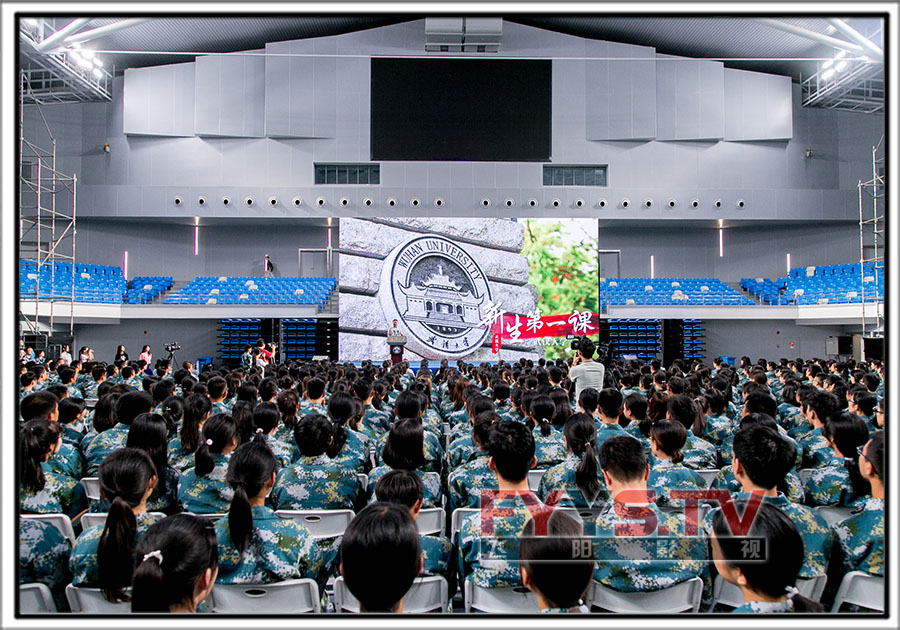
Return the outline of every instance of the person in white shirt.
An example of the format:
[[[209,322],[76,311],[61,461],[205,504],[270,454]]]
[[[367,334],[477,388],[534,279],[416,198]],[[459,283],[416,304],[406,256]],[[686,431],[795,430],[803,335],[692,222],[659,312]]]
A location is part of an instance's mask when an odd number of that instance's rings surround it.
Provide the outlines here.
[[[392,322],[392,327],[388,330],[387,337],[396,337],[403,336],[402,332],[398,326],[398,320],[394,319]]]
[[[573,366],[569,372],[570,379],[575,385],[575,401],[579,398],[581,391],[589,387],[595,388],[599,391],[603,389],[605,370],[603,364],[592,360],[597,346],[589,338],[583,337],[578,348],[578,352],[573,362]]]

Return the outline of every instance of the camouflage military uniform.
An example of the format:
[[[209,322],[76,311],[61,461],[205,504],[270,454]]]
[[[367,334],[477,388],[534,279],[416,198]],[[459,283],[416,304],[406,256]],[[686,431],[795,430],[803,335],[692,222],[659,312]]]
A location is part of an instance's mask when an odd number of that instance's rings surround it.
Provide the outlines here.
[[[503,418],[503,419],[512,421],[520,419],[512,407],[510,401],[506,400],[499,403],[495,402],[495,412]]]
[[[174,507],[174,511],[179,511],[179,504],[177,496],[179,480],[181,476],[180,472],[171,467],[166,467],[164,474],[164,485],[157,484],[157,488],[147,501],[147,510],[154,512],[170,512]]]
[[[710,486],[711,489],[716,489],[725,490],[732,494],[738,493],[742,491],[741,485],[734,475],[732,466],[728,465],[719,470],[715,476]],[[785,483],[787,491],[786,495],[789,501],[793,503],[800,504],[804,503],[805,494],[802,482],[799,477],[795,472],[789,471],[785,478]]]
[[[67,397],[72,398],[77,398],[82,399],[83,395],[80,389],[74,385],[69,385],[66,387],[67,393]]]
[[[802,415],[800,407],[792,405],[788,403],[782,403],[777,409],[777,414],[780,426],[789,431],[796,429],[802,426],[805,420]]]
[[[812,470],[804,485],[807,503],[814,506],[847,506],[858,497],[852,487],[848,471],[843,465],[843,460],[838,460],[842,464],[817,468]]]
[[[48,523],[26,519],[19,519],[19,584],[44,583],[50,590],[59,611],[69,610],[64,592],[65,586],[71,582],[71,573],[69,569],[69,558],[71,551],[71,544],[59,531],[56,527]]]
[[[807,468],[821,468],[826,466],[839,465],[842,460],[827,443],[822,433],[822,429],[818,428],[811,431],[803,437],[798,439],[798,443],[802,451],[802,467]]]
[[[681,464],[676,464],[670,459],[665,460],[658,460],[651,468],[647,482],[647,487],[656,490],[657,504],[663,506],[684,506],[684,501],[680,499],[671,499],[670,490],[706,490],[706,484],[702,477],[693,470],[685,467]]]
[[[832,534],[826,522],[810,508],[790,502],[784,494],[780,493],[774,497],[763,497],[763,501],[769,503],[782,510],[793,522],[797,528],[803,540],[805,557],[803,566],[798,577],[802,579],[809,579],[825,573],[832,544]],[[719,508],[715,508],[707,514],[703,524],[704,530],[708,535],[712,528],[712,516]],[[750,498],[751,493],[741,492],[731,497],[736,500],[745,500]]]
[[[447,581],[449,586],[448,593],[454,593],[456,582],[456,560],[452,543],[445,537],[434,535],[420,535],[420,543],[423,566],[421,575],[428,575],[443,576]]]
[[[92,477],[96,476],[99,467],[105,457],[110,453],[125,446],[130,426],[122,423],[117,423],[116,425],[97,435],[89,444],[85,450],[85,472],[86,476]]]
[[[576,483],[575,471],[580,464],[582,458],[570,452],[561,463],[548,469],[541,478],[537,494],[542,501],[547,502],[551,499],[551,491],[561,491],[565,494],[560,498],[558,505],[563,506],[588,507],[608,500],[608,492],[598,466],[599,493],[594,502],[584,495]]]
[[[615,423],[601,423],[598,418],[596,422],[597,428],[597,453],[605,440],[611,437],[622,435],[630,435],[619,425]]]
[[[497,480],[494,472],[489,469],[488,464],[490,456],[486,453],[482,453],[473,460],[452,472],[448,477],[449,495],[449,502],[448,507],[451,512],[456,509],[462,507],[476,508],[480,506],[481,496],[481,490],[497,489]]]
[[[99,383],[91,378],[91,380],[83,385],[81,389],[84,399],[93,398],[97,398],[97,391],[100,383]]]
[[[167,456],[168,464],[173,468],[177,470],[182,474],[194,466],[194,453],[183,453],[181,437],[176,435],[169,440],[167,450]]]
[[[532,493],[510,497],[497,497],[494,506],[501,513],[496,517],[482,524],[482,511],[468,515],[463,519],[458,536],[458,559],[462,581],[471,582],[485,588],[515,586],[521,586],[521,581],[518,562],[518,540],[526,523],[531,517],[528,505],[535,509],[540,507],[541,503]]]
[[[715,445],[720,445],[734,432],[734,422],[727,415],[723,414],[718,416],[707,416],[706,423],[702,432],[699,437]]]
[[[440,472],[442,463],[443,453],[439,440],[434,434],[429,431],[425,431],[424,436],[423,451],[425,463],[421,468],[428,472]],[[376,451],[378,456],[378,460],[381,461],[381,456],[389,434],[384,434],[376,444]]]
[[[76,540],[70,556],[69,565],[73,577],[72,584],[76,586],[95,587],[99,582],[98,548],[105,525],[98,525],[85,530]],[[138,540],[157,519],[148,513],[135,514],[136,527]]]
[[[389,414],[384,411],[375,409],[373,405],[369,404],[366,408],[365,414],[361,423],[362,427],[368,427],[374,430],[376,434],[380,435],[390,430],[391,419]]]
[[[336,461],[341,461],[348,465],[353,466],[356,471],[361,473],[370,467],[368,463],[369,459],[368,453],[371,442],[364,434],[354,431],[347,426],[344,426],[347,433],[347,439],[341,450],[332,458]]]
[[[198,514],[221,513],[228,511],[234,492],[225,480],[231,454],[211,454],[212,458],[215,463],[213,470],[204,476],[198,476],[193,467],[183,473],[178,483],[178,500],[182,505],[184,510]]]
[[[53,470],[77,480],[81,480],[83,469],[83,459],[81,453],[72,445],[63,441],[58,452],[54,453],[49,457],[47,462]]]
[[[63,429],[62,437],[64,444],[69,444],[78,449],[84,436],[84,426],[82,422],[75,422],[77,423],[63,424],[60,425]],[[78,454],[82,461],[82,467],[83,465],[83,459],[80,450]]]
[[[316,402],[312,402],[308,400],[304,400],[300,402],[300,406],[298,412],[298,417],[301,418],[306,415],[319,414],[327,416],[327,409],[324,403]]]
[[[471,435],[458,438],[452,442],[447,450],[447,455],[448,463],[451,469],[457,468],[463,465],[472,459],[478,453],[478,449],[475,445]]]
[[[696,470],[704,470],[718,468],[718,457],[719,451],[714,445],[704,440],[693,435],[692,431],[688,428],[686,442],[682,452],[684,457],[682,464],[686,467]]]
[[[794,606],[792,598],[788,598],[784,601],[776,602],[765,602],[759,601],[747,602],[731,611],[731,613],[743,614],[778,613],[790,613],[794,612]]]
[[[264,584],[293,579],[311,578],[321,582],[325,579],[322,555],[308,529],[298,522],[279,518],[270,508],[263,506],[251,507],[253,518],[253,528],[247,548],[241,554],[232,542],[228,518],[223,518],[216,522],[215,529],[218,544],[219,560],[217,582],[223,584]]]
[[[291,466],[296,459],[300,456],[299,450],[293,440],[289,442],[285,442],[281,440],[273,434],[263,436],[263,437],[276,459],[279,466],[283,468]]]
[[[19,490],[19,500],[21,512],[42,514],[63,513],[73,518],[87,508],[87,500],[82,486],[79,481],[54,471],[46,461],[41,463],[45,479],[45,487],[36,493],[27,490],[21,486]]]
[[[361,489],[354,469],[346,467],[322,454],[318,456],[301,457],[295,465],[282,469],[278,474],[275,485],[266,503],[275,509],[294,510],[325,509],[355,509],[359,506]]]
[[[227,403],[224,401],[213,402],[211,408],[210,415],[223,414],[230,414],[231,410]]]
[[[615,503],[611,502],[599,514],[596,521],[593,548],[598,562],[594,578],[605,586],[623,592],[651,591],[662,589],[698,576],[706,578],[708,574],[708,557],[705,537],[700,536],[685,537],[681,518],[677,514],[662,512],[653,502],[640,507],[652,511],[657,521],[657,527],[651,532],[646,532],[640,519],[630,519],[615,513]],[[616,530],[631,524],[633,534]]]
[[[440,478],[433,475],[426,475],[424,470],[415,470],[414,472],[418,475],[423,482],[424,488],[424,495],[422,508],[427,508],[442,507],[442,491]],[[373,468],[368,475],[368,484],[367,493],[370,501],[375,501],[374,492],[375,486],[380,478],[385,474],[393,470],[387,464]]]
[[[884,576],[884,499],[867,497],[862,510],[854,513],[846,519],[831,526],[840,557],[842,574],[857,570],[880,576]]]
[[[552,428],[550,435],[544,436],[541,432],[539,427],[535,427],[532,432],[535,443],[535,456],[537,459],[536,468],[544,468],[555,465],[561,462],[565,459],[567,452],[563,436],[559,430]]]

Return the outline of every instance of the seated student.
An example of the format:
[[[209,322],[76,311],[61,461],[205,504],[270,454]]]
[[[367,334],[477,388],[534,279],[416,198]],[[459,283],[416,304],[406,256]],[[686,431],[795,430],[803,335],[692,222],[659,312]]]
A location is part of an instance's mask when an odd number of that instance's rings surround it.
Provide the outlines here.
[[[360,424],[360,431],[364,433],[371,439],[375,440],[390,429],[390,415],[376,406],[376,402],[380,407],[380,400],[376,400],[374,384],[370,379],[359,379],[353,383],[353,392],[362,403],[364,407],[364,415]]]
[[[28,395],[34,392],[35,382],[34,374],[32,372],[26,371],[19,376],[19,383],[20,387],[19,396],[20,401]]]
[[[650,428],[651,450],[655,458],[646,485],[657,492],[657,503],[662,506],[684,506],[683,500],[671,498],[671,490],[706,490],[706,484],[703,478],[693,470],[682,465],[684,444],[687,436],[687,431],[681,423],[661,419]]]
[[[546,535],[535,536],[536,527],[535,519],[530,519],[525,525],[519,544],[519,567],[522,583],[536,595],[540,613],[586,613],[590,611],[582,601],[593,577],[594,567],[593,551],[584,533],[583,526],[567,515],[559,511],[555,511],[548,517]],[[576,552],[585,548],[585,542],[591,550],[589,554],[583,555]]]
[[[178,435],[170,439],[168,445],[168,459],[170,466],[183,473],[194,466],[194,455],[200,443],[200,432],[204,424],[211,414],[211,404],[207,395],[194,393],[187,397],[184,402],[183,420]]]
[[[783,428],[789,432],[802,425],[804,420],[798,396],[800,387],[795,380],[786,384],[782,390],[782,398],[783,402],[777,407],[778,420]]]
[[[466,403],[467,422],[458,424],[459,431],[451,433],[451,442],[447,451],[449,465],[451,469],[457,468],[470,461],[479,454],[479,450],[472,439],[472,429],[474,425],[475,418],[482,413],[494,411],[493,405],[489,399],[479,394],[474,394]],[[458,434],[465,429],[466,435]],[[454,440],[452,435],[459,435]]]
[[[320,580],[320,589],[324,588],[324,577],[321,556],[309,530],[300,523],[278,517],[264,502],[275,484],[277,461],[260,433],[252,441],[241,445],[232,456],[228,465],[227,480],[232,489],[233,496],[227,517],[217,521],[215,525],[219,556],[219,573],[217,581],[224,584],[261,584],[301,578],[311,578]]]
[[[230,413],[230,408],[225,401],[228,397],[228,392],[227,381],[220,376],[214,376],[207,381],[207,391],[212,407],[211,414],[224,413]]]
[[[741,409],[738,424],[739,426],[747,416],[754,415],[774,420],[777,413],[777,409],[774,399],[769,395],[757,390],[748,394]],[[723,466],[729,466],[731,462],[733,433],[720,444],[719,459]],[[797,453],[794,464],[795,468],[799,468],[802,463],[802,449],[797,441],[789,435],[787,431],[775,422],[774,426],[780,435],[788,440],[795,448]],[[789,487],[794,482],[793,477],[788,477]]]
[[[299,415],[314,413],[326,414],[327,410],[325,403],[326,382],[319,378],[314,377],[309,379],[306,384],[306,390],[304,393],[304,398],[301,402],[300,406]]]
[[[680,422],[686,429],[687,437],[683,451],[684,458],[683,463],[685,467],[697,470],[716,468],[718,463],[718,451],[714,445],[696,436],[692,431],[692,427],[701,428],[699,424],[701,417],[695,404],[690,397],[682,394],[669,396],[666,402],[666,419]]]
[[[91,371],[89,380],[84,385],[81,390],[84,398],[98,398],[97,391],[100,384],[106,380],[107,372],[105,367],[101,365],[96,365]]]
[[[238,445],[237,429],[232,416],[224,414],[215,414],[204,423],[199,446],[194,457],[195,465],[183,473],[178,482],[178,500],[186,511],[199,514],[220,513],[227,511],[233,492],[226,480],[226,474],[232,453]]]
[[[61,431],[62,441],[58,448],[50,455],[46,461],[51,471],[62,474],[77,480],[81,478],[84,466],[84,460],[78,448],[66,439],[66,432],[69,426],[58,422],[60,417],[60,406],[64,410],[66,419],[78,418],[78,409],[84,410],[84,403],[82,399],[68,398],[59,399],[49,391],[41,391],[28,396],[20,406],[20,411],[23,421],[27,422],[31,420],[40,419],[58,423]],[[73,439],[74,432],[69,434],[69,439]]]
[[[861,474],[871,486],[871,496],[866,498],[859,511],[855,511],[847,518],[832,526],[835,542],[829,568],[829,582],[837,585],[846,573],[853,571],[863,571],[873,575],[884,576],[884,431],[878,431],[875,435],[861,450],[858,463]]]
[[[399,504],[409,509],[413,518],[417,520],[421,509],[425,507],[424,502],[424,486],[420,477],[410,470],[393,470],[383,475],[375,485],[374,494],[376,501]],[[450,594],[455,592],[456,580],[456,558],[453,552],[453,546],[448,538],[436,534],[420,535],[421,553],[423,562],[422,575],[439,575],[447,579]]]
[[[289,443],[293,441],[293,437],[294,431],[299,422],[298,416],[300,404],[300,397],[296,389],[286,389],[278,393],[275,401],[280,415],[281,415],[281,421],[275,432],[275,437],[280,441],[284,443]],[[234,417],[234,406],[232,406],[232,414]],[[235,405],[240,400],[239,395]]]
[[[802,429],[806,432],[789,432],[790,436],[795,438],[802,451],[802,468],[819,468],[838,463],[834,461],[837,457],[833,450],[827,443],[822,434],[822,429],[827,418],[839,412],[841,408],[840,402],[837,396],[829,392],[814,390],[805,395],[802,401],[806,422]]]
[[[423,411],[428,407],[428,400],[423,391],[411,389],[401,393],[398,397],[394,407],[395,416],[399,419],[410,419],[423,426],[424,433],[423,452],[424,462],[422,469],[428,472],[441,472],[443,459],[443,452],[439,435],[439,430],[434,426],[425,426]],[[376,456],[383,451],[388,436],[386,432],[375,443]]]
[[[464,517],[457,537],[461,580],[487,588],[513,586],[521,586],[521,578],[517,564],[518,542],[526,522],[532,518],[532,511],[544,510],[540,500],[529,490],[527,473],[535,464],[533,435],[522,423],[511,421],[499,421],[490,432],[487,446],[489,455],[488,466],[496,478],[493,488],[497,490],[490,505],[481,504],[481,511]],[[482,516],[486,513],[492,516],[490,522],[482,523]],[[490,529],[490,535],[483,527]]]
[[[40,583],[46,585],[50,590],[58,611],[62,612],[70,610],[65,594],[65,587],[71,583],[71,573],[69,569],[69,559],[71,551],[71,543],[60,532],[58,528],[48,522],[19,518],[18,541],[18,575],[20,584]]]
[[[361,612],[403,613],[403,598],[420,572],[423,565],[420,549],[420,539],[413,518],[405,507],[393,503],[377,502],[367,506],[357,514],[344,533],[341,547],[340,572],[348,589],[359,602]]]
[[[426,475],[423,467],[425,463],[423,452],[424,430],[420,424],[411,419],[401,419],[392,425],[382,456],[383,465],[373,468],[368,475],[368,492],[370,501],[374,500],[374,489],[380,478],[391,471],[404,470],[414,472],[423,483],[424,508],[441,507],[442,491],[440,478],[433,475]]]
[[[559,499],[559,505],[582,507],[590,507],[603,502],[609,497],[598,471],[596,435],[596,424],[590,416],[584,413],[575,413],[567,421],[563,430],[567,453],[566,458],[559,464],[548,469],[541,478],[537,494],[543,502],[553,503],[553,494],[564,493]]]
[[[195,613],[200,604],[209,596],[218,575],[218,548],[214,530],[211,524],[195,516],[184,514],[178,514],[167,518],[149,527],[138,543],[136,550],[136,565],[133,573],[131,611],[137,613]]]
[[[702,397],[698,397],[695,401],[699,406],[705,404],[705,408],[701,406],[701,411],[706,414],[705,426],[699,437],[719,447],[733,432],[736,424],[726,413],[726,400],[724,394],[714,388],[708,388]]]
[[[329,457],[344,462],[349,466],[353,467],[356,472],[363,473],[370,467],[368,454],[371,441],[367,436],[357,430],[358,426],[354,421],[354,397],[343,391],[338,391],[331,395],[327,408],[327,414],[331,421],[343,429],[345,436],[341,441],[340,448],[335,451],[333,447],[329,452]],[[341,435],[336,430],[335,435]]]
[[[878,398],[873,394],[871,394],[866,391],[859,391],[852,396],[848,401],[848,411],[860,416],[866,424],[871,439],[877,429],[875,422],[875,413],[878,402]]]
[[[142,413],[147,413],[151,411],[152,399],[146,392],[131,391],[121,395],[116,403],[116,425],[102,432],[89,442],[85,450],[85,476],[95,476],[101,463],[109,453],[124,446],[133,419]]]
[[[699,576],[707,576],[708,561],[704,538],[684,536],[685,528],[681,517],[674,513],[663,513],[653,500],[653,492],[647,488],[649,468],[641,443],[629,436],[613,436],[603,443],[599,451],[599,464],[611,500],[596,518],[593,542],[595,557],[599,558],[594,578],[604,585],[615,590],[628,592],[657,590]],[[660,536],[678,540],[678,548],[661,557],[658,552],[658,540]]]
[[[140,450],[126,447],[116,450],[104,459],[98,473],[101,496],[109,503],[109,510],[104,524],[86,529],[75,541],[70,558],[70,567],[74,586],[100,588],[108,601],[128,601],[130,597],[124,592],[131,584],[133,565],[133,557],[136,541],[155,520],[147,511],[147,500],[157,485],[157,473],[148,455]]]
[[[765,552],[763,559],[748,559],[745,550],[746,537],[734,536],[722,510],[716,510],[712,517],[710,544],[716,569],[725,580],[739,587],[746,602],[731,612],[740,614],[757,613],[824,612],[823,606],[800,595],[794,586],[804,564],[803,541],[794,522],[781,510],[773,504],[763,502],[760,506],[746,536],[766,539]],[[746,501],[739,501],[735,507],[741,504],[746,510]]]
[[[493,383],[491,391],[491,396],[493,401],[494,409],[504,420],[515,420],[513,411],[510,400],[510,386],[499,380]]]
[[[592,387],[587,387],[581,391],[578,397],[577,404],[580,411],[594,418],[596,417],[599,398],[599,391]]]
[[[551,423],[556,407],[549,396],[539,395],[534,398],[529,408],[526,422],[531,429],[535,442],[537,465],[540,468],[556,465],[564,460],[566,452],[562,434],[552,427]]]
[[[649,450],[649,428],[651,424],[647,416],[648,410],[648,401],[643,395],[639,394],[631,394],[623,399],[622,415],[630,422],[623,428],[628,434],[642,441],[645,446],[645,450]]]
[[[859,416],[844,411],[828,417],[822,429],[822,435],[826,442],[833,450],[836,456],[833,464],[812,470],[804,484],[808,504],[815,506],[825,505],[836,506],[845,506],[870,493],[869,483],[860,475],[858,449],[868,441],[868,430],[864,422]]]
[[[68,397],[83,398],[83,394],[79,388],[75,386],[75,382],[78,375],[77,371],[71,367],[63,367],[58,370],[59,379],[59,383],[66,388],[66,394]]]
[[[254,408],[252,418],[254,430],[262,432],[264,440],[272,451],[282,468],[290,466],[300,455],[293,438],[288,442],[281,440],[276,434],[281,418],[276,403],[264,402],[259,404]]]
[[[718,471],[710,485],[710,489],[723,489],[733,494],[741,491],[741,485],[734,475],[732,462],[734,454],[732,435],[721,448],[730,450],[726,456],[724,450],[720,450],[720,458],[730,463]],[[799,453],[796,442],[781,432],[773,419],[767,415],[760,413],[752,413],[741,417],[738,427],[739,430],[758,425],[767,426],[777,431],[792,447],[795,453]],[[802,481],[792,468],[786,475],[783,482],[779,488],[792,503],[804,504],[805,494]],[[798,461],[795,454],[794,465]]]
[[[763,502],[772,504],[782,510],[795,524],[803,540],[805,559],[799,577],[809,579],[825,573],[831,545],[831,535],[826,522],[810,508],[790,501],[779,489],[792,465],[795,456],[794,447],[771,426],[752,425],[739,429],[734,438],[734,459],[732,464],[735,476],[741,485],[742,491],[732,496],[733,501],[749,499],[752,493],[762,494]],[[704,521],[704,528],[708,533],[712,515],[721,508],[714,508]]]
[[[65,513],[72,519],[87,507],[87,502],[83,487],[78,480],[55,470],[48,462],[51,456],[59,451],[62,444],[62,429],[58,423],[43,419],[34,419],[26,422],[19,431],[20,463],[20,477],[19,500],[20,510],[25,513]]]
[[[303,417],[294,432],[296,444],[299,450],[300,456],[295,463],[282,469],[278,474],[274,488],[267,502],[273,509],[293,510],[326,509],[356,509],[362,503],[361,492],[356,471],[329,457],[327,453],[333,442],[340,439],[341,427],[332,423],[322,414],[311,414]]]
[[[484,411],[477,416],[474,423],[472,434],[472,439],[478,451],[476,457],[451,472],[448,477],[449,500],[448,507],[451,512],[457,508],[464,507],[474,508],[480,506],[482,491],[496,489],[496,478],[490,467],[490,456],[488,450],[490,433],[502,419],[494,411]]]
[[[162,403],[169,397],[173,395],[176,389],[175,381],[165,379],[154,384],[150,392],[153,399],[153,413],[161,413],[162,409]]]
[[[623,398],[622,394],[617,390],[613,388],[608,388],[601,390],[598,394],[598,403],[597,408],[599,415],[597,423],[597,443],[599,448],[606,439],[618,435],[629,435],[619,423],[619,417],[622,412]]]
[[[173,395],[165,399],[161,405],[160,414],[165,421],[167,433],[167,442],[179,432],[184,416],[184,403],[182,397]]]
[[[126,447],[139,449],[147,453],[153,462],[156,469],[159,480],[147,503],[147,510],[153,512],[162,512],[169,514],[180,511],[177,495],[180,473],[168,465],[167,458],[167,425],[162,415],[158,414],[141,414],[133,420],[126,443]]]

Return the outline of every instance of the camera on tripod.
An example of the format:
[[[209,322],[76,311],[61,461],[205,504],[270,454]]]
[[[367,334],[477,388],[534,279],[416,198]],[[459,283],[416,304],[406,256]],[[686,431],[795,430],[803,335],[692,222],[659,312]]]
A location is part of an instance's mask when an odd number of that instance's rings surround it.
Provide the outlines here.
[[[181,346],[176,342],[172,342],[174,343],[165,344],[165,350],[170,353],[170,354],[175,352],[176,351],[181,349]]]

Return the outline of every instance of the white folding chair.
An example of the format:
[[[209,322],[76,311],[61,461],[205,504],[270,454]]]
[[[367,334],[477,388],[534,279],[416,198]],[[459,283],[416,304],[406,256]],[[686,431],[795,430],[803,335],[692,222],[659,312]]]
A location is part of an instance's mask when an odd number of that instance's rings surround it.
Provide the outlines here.
[[[269,584],[215,584],[209,598],[210,610],[215,613],[246,614],[281,614],[316,613],[320,612],[320,597],[317,583],[311,579],[295,579]]]
[[[425,613],[438,610],[445,611],[449,600],[448,584],[442,576],[427,576],[417,578],[404,596],[403,607],[403,613]],[[360,613],[360,604],[347,587],[342,576],[335,580],[332,600],[336,613]]]
[[[588,591],[588,605],[617,613],[640,614],[672,614],[690,610],[695,613],[699,610],[703,586],[702,578],[696,577],[666,588],[653,591],[635,592],[622,592],[613,590],[594,580]]]
[[[463,520],[467,515],[480,512],[479,508],[458,508],[451,513],[451,542],[455,543]]]
[[[97,513],[85,512],[81,518],[81,525],[84,530],[100,525],[104,524],[108,514],[107,512]],[[159,512],[148,512],[149,515],[154,518],[154,522],[166,518],[166,514]]]
[[[807,468],[805,469],[798,469],[797,473],[803,485],[805,486],[809,477],[816,469]]]
[[[99,501],[100,499],[100,485],[99,478],[95,477],[86,477],[79,480],[85,490],[85,493],[88,499]]]
[[[417,519],[417,526],[420,534],[430,535],[429,534],[444,536],[446,518],[445,517],[445,512],[443,508],[436,508],[420,509]]]
[[[186,511],[181,514],[186,514],[214,522],[219,520],[228,516],[228,513],[195,513]]]
[[[307,527],[314,538],[323,538],[342,535],[356,514],[350,509],[339,509],[337,510],[279,510],[275,512],[279,517],[297,521]]]
[[[50,590],[47,586],[41,583],[30,583],[28,584],[20,584],[19,589],[19,610],[20,614],[47,613],[56,613],[57,609]]]
[[[846,519],[851,515],[853,508],[847,507],[823,506],[819,506],[814,508],[817,514],[818,514],[825,520],[829,527],[834,524]]]
[[[524,586],[517,587],[485,588],[467,581],[463,585],[465,612],[469,613],[475,610],[487,613],[524,614],[532,614],[538,612],[538,603],[535,595]]]
[[[65,590],[67,599],[73,613],[108,614],[126,614],[131,612],[131,602],[119,602],[113,603],[106,600],[99,588],[76,587],[69,583]],[[130,588],[125,590],[130,593]]]
[[[532,469],[528,471],[528,480],[529,488],[532,492],[536,492],[539,488],[540,482],[543,476],[547,469]]]
[[[56,513],[50,514],[21,514],[20,518],[25,520],[42,521],[47,523],[56,527],[65,538],[74,544],[75,540],[74,530],[70,519],[66,514]]]
[[[706,484],[706,488],[709,488],[716,475],[720,471],[717,469],[703,469],[694,471],[704,480]]]
[[[436,472],[426,472],[423,476],[423,484],[427,480],[434,479],[439,487],[441,484],[441,480],[440,473]]]
[[[363,491],[367,493],[368,489],[368,475],[366,474],[358,473],[357,475],[358,481]]]
[[[884,612],[885,581],[883,577],[873,575],[860,571],[853,571],[844,575],[832,606],[831,613],[838,612],[843,604],[852,604],[877,611]]]
[[[739,587],[723,579],[721,575],[717,575],[713,585],[712,602],[709,608],[709,612],[713,612],[717,604],[734,607],[738,607],[746,603]],[[808,579],[798,579],[795,585],[800,594],[814,601],[819,601],[825,588],[827,578],[824,574]]]

